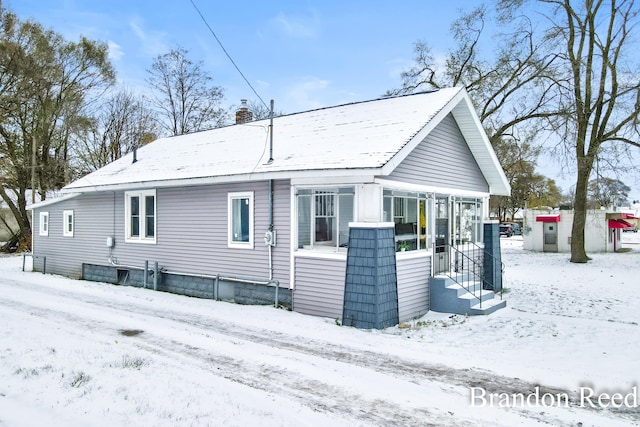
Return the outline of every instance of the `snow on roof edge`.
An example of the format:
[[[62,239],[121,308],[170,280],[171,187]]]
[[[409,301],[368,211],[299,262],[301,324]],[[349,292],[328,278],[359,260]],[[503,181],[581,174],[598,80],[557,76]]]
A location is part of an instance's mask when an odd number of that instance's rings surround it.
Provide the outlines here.
[[[25,209],[31,210],[38,209],[50,205],[56,204],[60,202],[75,198],[83,194],[79,192],[77,193],[67,193],[61,196],[48,199],[32,204],[28,205]]]

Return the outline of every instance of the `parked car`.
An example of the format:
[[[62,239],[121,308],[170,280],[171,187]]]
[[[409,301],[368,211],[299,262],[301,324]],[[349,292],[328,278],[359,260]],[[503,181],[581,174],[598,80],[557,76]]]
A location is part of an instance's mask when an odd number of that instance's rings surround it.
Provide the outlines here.
[[[634,226],[622,229],[623,232],[632,232],[636,233],[638,230],[637,225],[635,224],[632,225]]]
[[[509,237],[513,236],[514,233],[513,230],[509,224],[500,224],[499,228],[499,232],[500,236],[504,236],[502,235]]]
[[[522,233],[521,227],[520,224],[511,222],[505,222],[500,225],[506,225],[510,226],[512,231],[514,235],[521,235]]]

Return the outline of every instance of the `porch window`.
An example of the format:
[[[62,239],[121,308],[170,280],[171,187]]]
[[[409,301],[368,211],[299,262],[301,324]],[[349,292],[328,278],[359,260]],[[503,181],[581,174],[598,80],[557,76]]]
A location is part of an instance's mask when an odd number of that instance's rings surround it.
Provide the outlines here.
[[[139,243],[156,243],[156,190],[145,190],[143,191],[135,191],[125,192],[125,241]]]
[[[383,217],[384,221],[395,223],[396,245],[396,251],[424,250],[430,248],[431,236],[431,231],[427,221],[428,214],[431,210],[433,199],[426,194],[389,190],[384,190],[383,209]]]
[[[254,211],[254,192],[244,192],[240,193],[228,193],[228,247],[253,249],[253,237],[254,221],[253,217]]]
[[[298,244],[298,249],[325,248],[345,248],[348,244],[348,224],[353,221],[354,213],[354,189],[350,187],[333,189],[300,189],[297,194]]]

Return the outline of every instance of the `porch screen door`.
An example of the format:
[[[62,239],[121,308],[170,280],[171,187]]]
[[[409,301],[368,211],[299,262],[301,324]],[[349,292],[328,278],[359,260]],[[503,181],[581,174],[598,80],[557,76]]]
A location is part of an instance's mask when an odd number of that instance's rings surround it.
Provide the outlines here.
[[[437,197],[435,201],[435,233],[434,268],[434,274],[438,274],[447,271],[449,268],[449,251],[447,247],[449,240],[449,201],[448,197]]]

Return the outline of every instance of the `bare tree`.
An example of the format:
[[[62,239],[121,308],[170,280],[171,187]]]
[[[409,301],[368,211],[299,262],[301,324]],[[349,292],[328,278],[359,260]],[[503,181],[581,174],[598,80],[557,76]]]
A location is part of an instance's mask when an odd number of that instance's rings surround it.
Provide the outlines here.
[[[595,163],[605,144],[625,143],[639,148],[640,78],[637,71],[640,62],[637,58],[638,10],[634,0],[592,0],[572,3],[568,0],[538,0],[553,9],[546,15],[551,24],[546,35],[557,47],[558,58],[566,73],[566,84],[559,87],[560,98],[569,113],[556,117],[556,126],[568,149],[572,152],[576,167],[576,177],[574,206],[575,212],[572,228],[571,261],[579,263],[588,261],[584,241],[588,195],[588,185]]]
[[[628,199],[631,188],[619,180],[605,177],[599,177],[588,182],[588,207],[592,209],[602,207],[623,206],[628,204]]]
[[[1,10],[0,59],[0,196],[5,201],[20,227],[20,237],[23,247],[29,245],[31,229],[30,217],[26,209],[26,190],[38,191],[44,200],[48,191],[57,189],[66,184],[69,178],[69,147],[70,135],[88,122],[81,112],[87,104],[114,81],[114,73],[107,56],[107,45],[82,38],[77,42],[69,42],[60,35],[32,21],[21,21],[12,13]]]
[[[535,173],[535,165],[540,149],[535,140],[537,134],[548,125],[548,118],[558,114],[558,105],[553,102],[556,95],[554,87],[560,83],[555,68],[553,53],[548,53],[547,40],[535,34],[530,20],[525,15],[511,21],[512,25],[503,26],[505,32],[497,40],[495,53],[492,57],[480,51],[488,22],[495,19],[502,23],[499,16],[491,16],[486,6],[480,6],[462,15],[450,26],[455,46],[448,53],[444,62],[437,60],[426,42],[417,42],[414,47],[416,65],[402,73],[403,88],[395,92],[407,92],[453,86],[464,86],[472,99],[478,111],[479,116],[506,174],[512,189],[512,196],[492,196],[490,200],[491,211],[503,219],[513,215],[522,208],[544,178]]]
[[[415,66],[402,73],[403,88],[388,93],[403,93],[457,86],[464,86],[474,102],[480,119],[492,143],[505,137],[512,137],[516,126],[526,122],[530,133],[535,133],[532,122],[536,120],[539,127],[547,126],[544,119],[558,115],[555,88],[563,83],[559,80],[554,64],[555,52],[549,52],[549,39],[535,36],[530,20],[525,16],[514,18],[509,26],[503,28],[512,30],[499,36],[497,40],[495,58],[488,57],[480,52],[481,40],[486,34],[486,22],[491,19],[485,6],[480,6],[463,15],[452,24],[451,28],[455,47],[448,54],[444,64],[437,61],[428,43],[422,41],[414,44]],[[511,143],[519,143],[518,138],[511,138]]]
[[[74,140],[75,174],[80,176],[100,168],[130,152],[135,148],[139,147],[156,139],[158,132],[154,112],[148,108],[142,98],[127,89],[120,89],[106,99],[90,126],[82,129],[85,131],[75,136]]]
[[[193,62],[187,58],[188,51],[183,48],[179,47],[165,54],[157,56],[148,72],[148,82],[153,90],[153,104],[159,112],[161,127],[171,135],[179,135],[220,126],[227,121],[227,112],[219,106],[223,98],[223,89],[212,84],[213,79],[204,69],[202,62]]]
[[[571,262],[588,262],[584,242],[588,184],[596,159],[606,162],[607,145],[620,143],[639,148],[640,77],[637,71],[638,8],[633,0],[588,0],[577,2],[566,0],[496,0],[498,24],[506,30],[493,40],[498,52],[494,59],[479,55],[479,48],[487,17],[487,9],[480,7],[456,21],[452,27],[456,48],[450,52],[444,66],[438,65],[425,42],[416,44],[416,66],[403,74],[404,91],[447,86],[464,85],[477,106],[480,118],[494,146],[516,126],[522,124],[530,134],[558,135],[575,166],[576,178],[571,247]],[[537,17],[535,27],[530,17]]]

